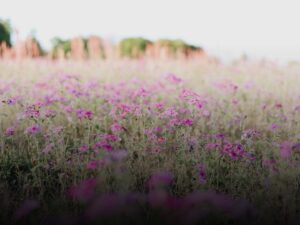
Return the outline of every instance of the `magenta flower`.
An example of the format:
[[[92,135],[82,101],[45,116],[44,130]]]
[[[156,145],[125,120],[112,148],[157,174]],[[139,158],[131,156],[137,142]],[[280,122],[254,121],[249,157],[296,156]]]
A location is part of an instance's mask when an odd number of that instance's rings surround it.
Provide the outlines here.
[[[164,104],[161,102],[156,102],[158,103],[154,103],[153,107],[154,105],[154,108],[161,110],[164,108]]]
[[[120,138],[113,134],[104,134],[99,136],[105,141],[108,141],[115,142],[120,140]]]
[[[284,106],[282,104],[278,102],[279,103],[275,103],[274,107],[277,108],[282,108]]]
[[[166,81],[167,79],[170,83],[174,84],[178,84],[182,82],[182,79],[171,73],[166,76]]]
[[[47,154],[52,151],[55,145],[53,143],[49,143],[51,144],[46,145],[44,149],[41,151],[45,154]]]
[[[8,99],[1,102],[8,104],[9,105],[15,105],[17,101],[17,98],[10,98],[12,99]]]
[[[88,151],[89,147],[86,145],[81,145],[78,150],[79,150],[79,152],[83,153]]]
[[[292,153],[292,149],[293,145],[290,141],[284,141],[284,142],[280,144],[280,156],[285,159],[291,157]]]
[[[134,98],[139,97],[146,97],[150,95],[150,94],[145,88],[141,87],[133,93],[133,96]]]
[[[98,141],[100,142],[96,142],[93,146],[93,148],[95,151],[99,149],[100,148],[101,148],[107,151],[112,151],[113,149],[113,148],[110,144],[105,141]]]
[[[293,145],[293,149],[298,150],[300,150],[300,143],[297,143]]]
[[[35,124],[31,126],[26,128],[25,132],[28,134],[32,135],[36,134],[40,132],[41,128],[39,124]]]
[[[80,119],[84,119],[83,118],[91,120],[93,116],[93,112],[87,110],[81,109],[77,109],[79,110],[76,110],[77,117]]]
[[[118,132],[122,130],[123,128],[121,124],[120,126],[120,124],[116,122],[112,124],[111,128],[112,132]]]
[[[163,113],[163,116],[169,118],[167,117],[172,117],[173,118],[177,116],[178,114],[175,108],[173,107],[169,108]]]
[[[300,105],[296,105],[298,106],[295,106],[294,110],[296,111],[300,111]]]
[[[223,149],[221,150],[221,154],[229,156],[232,160],[237,160],[242,158],[247,155],[246,152],[241,144],[227,143],[223,146]]]
[[[220,146],[216,143],[210,143],[206,144],[206,147],[204,147],[208,150],[214,150],[218,148]]]
[[[85,111],[84,116],[86,117],[84,118],[92,119],[93,113],[94,112],[89,111]]]
[[[86,168],[90,170],[94,170],[98,168],[99,162],[98,160],[93,160],[89,161]]]
[[[217,134],[216,133],[216,138],[220,140],[223,140],[225,138],[225,134],[221,133]]]
[[[205,184],[207,182],[206,173],[205,166],[203,164],[199,164],[198,167],[198,174],[199,180],[201,184]]]
[[[279,125],[275,124],[271,124],[269,128],[271,131],[274,131],[279,129],[281,127]]]
[[[53,110],[50,109],[45,112],[45,117],[49,118],[50,117],[55,117],[56,116],[56,112],[57,111]]]
[[[8,129],[7,127],[5,134],[8,136],[13,136],[15,133],[15,128],[13,127],[9,127]]]
[[[188,126],[192,126],[193,124],[193,120],[191,119],[186,119],[182,121],[182,125]]]
[[[84,202],[88,200],[94,195],[94,191],[97,185],[97,180],[94,178],[90,178],[81,182],[81,183],[70,188],[69,193],[71,196],[72,197],[80,201],[82,201]]]
[[[254,129],[246,129],[248,130],[244,130],[242,134],[242,139],[249,139],[259,137],[260,133],[259,135],[259,132]]]

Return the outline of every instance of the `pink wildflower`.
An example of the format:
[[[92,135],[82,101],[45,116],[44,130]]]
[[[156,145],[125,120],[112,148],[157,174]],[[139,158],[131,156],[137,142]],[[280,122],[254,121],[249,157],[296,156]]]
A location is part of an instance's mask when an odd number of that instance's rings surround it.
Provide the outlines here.
[[[111,128],[112,132],[118,132],[122,130],[123,128],[121,124],[120,126],[120,124],[116,122],[112,124]]]
[[[53,143],[49,143],[51,144],[46,145],[44,149],[41,151],[45,154],[49,154],[47,153],[51,152],[55,145]]]
[[[201,184],[205,184],[207,181],[206,175],[205,166],[201,164],[199,164],[198,167],[198,174],[199,180]]]
[[[271,124],[269,128],[271,131],[274,131],[279,129],[281,127],[279,125],[275,124]]]
[[[93,160],[89,161],[86,168],[90,170],[94,170],[98,168],[99,162],[98,160]]]
[[[83,118],[91,120],[93,116],[93,112],[87,110],[81,109],[77,109],[79,110],[76,110],[77,117],[80,119],[84,119]]]
[[[178,84],[182,82],[182,79],[171,73],[166,76],[166,81],[167,79],[170,83],[174,84]]]
[[[8,129],[7,127],[5,134],[8,136],[13,136],[15,133],[15,128],[13,127],[9,127]]]
[[[91,178],[83,181],[81,183],[70,188],[69,193],[71,196],[72,197],[78,200],[82,201],[86,201],[90,199],[94,194],[94,191],[97,185],[97,181],[95,178]]]
[[[83,153],[88,151],[89,147],[88,146],[84,144],[85,145],[81,145],[78,150],[79,150],[79,152]]]
[[[193,120],[191,119],[186,119],[182,121],[182,125],[188,126],[192,126],[193,124]]]
[[[35,124],[31,126],[27,128],[26,128],[25,132],[28,134],[32,135],[36,134],[40,132],[41,128],[39,124]]]
[[[280,144],[280,156],[283,158],[289,158],[292,154],[292,148],[293,146],[291,142],[289,141],[284,141],[284,142]]]

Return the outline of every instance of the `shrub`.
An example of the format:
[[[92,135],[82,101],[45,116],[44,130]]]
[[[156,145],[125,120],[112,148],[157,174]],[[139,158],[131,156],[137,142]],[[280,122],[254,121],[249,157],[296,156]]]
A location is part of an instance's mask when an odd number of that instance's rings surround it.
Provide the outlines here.
[[[179,39],[174,40],[166,39],[161,39],[156,42],[162,47],[166,47],[169,50],[171,54],[175,55],[179,52],[186,52],[198,50],[201,48],[193,45],[190,45],[183,41]]]
[[[58,50],[61,49],[62,49],[65,55],[69,54],[70,52],[71,54],[71,41],[69,39],[65,40],[62,39],[58,37],[56,37],[52,39],[52,45],[53,45],[52,49],[54,58],[58,57]]]
[[[148,40],[143,38],[125,38],[127,39],[123,39],[120,43],[120,46],[121,56],[125,57],[136,58],[137,58],[144,54],[146,50],[147,45],[152,43]]]
[[[10,21],[5,20],[1,20],[0,18],[0,43],[3,42],[4,42],[9,46],[11,46],[11,26],[9,22]]]

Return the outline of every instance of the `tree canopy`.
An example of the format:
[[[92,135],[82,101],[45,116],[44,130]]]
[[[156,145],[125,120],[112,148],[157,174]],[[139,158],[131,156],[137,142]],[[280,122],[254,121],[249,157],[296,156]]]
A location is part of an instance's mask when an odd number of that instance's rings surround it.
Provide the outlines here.
[[[4,42],[9,46],[11,46],[11,27],[10,22],[6,20],[1,20],[0,18],[0,43]]]

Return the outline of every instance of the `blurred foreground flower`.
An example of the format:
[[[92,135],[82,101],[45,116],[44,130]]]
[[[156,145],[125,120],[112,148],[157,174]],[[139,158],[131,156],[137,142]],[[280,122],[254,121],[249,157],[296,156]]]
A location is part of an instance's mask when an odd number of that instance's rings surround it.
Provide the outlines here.
[[[31,126],[26,128],[25,133],[32,135],[36,134],[40,132],[41,128],[39,124],[35,124]]]
[[[18,220],[22,219],[28,215],[33,211],[39,207],[39,202],[35,200],[27,200],[23,202],[16,211],[15,210],[14,217],[15,221],[20,221]]]

